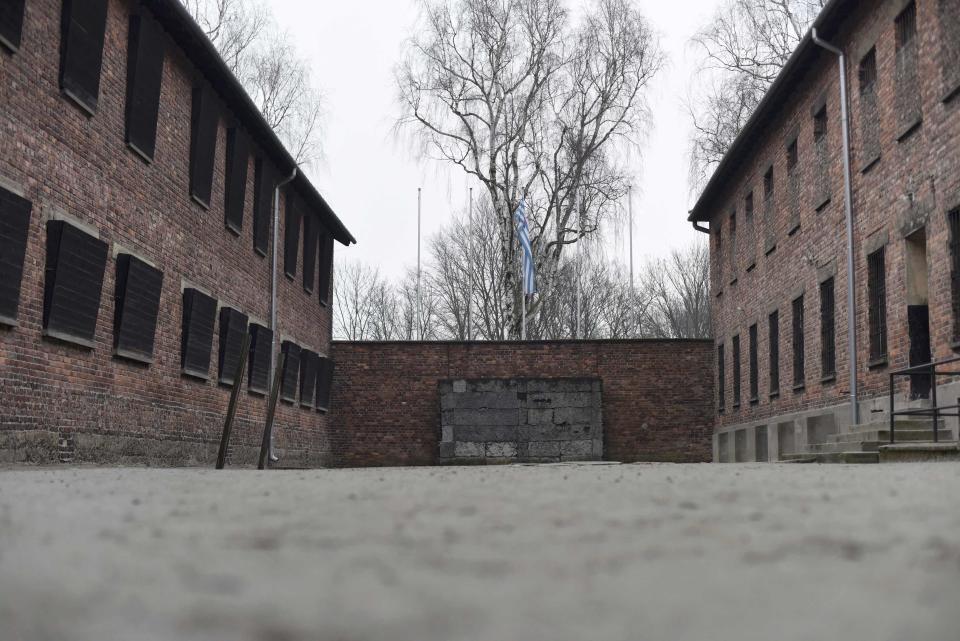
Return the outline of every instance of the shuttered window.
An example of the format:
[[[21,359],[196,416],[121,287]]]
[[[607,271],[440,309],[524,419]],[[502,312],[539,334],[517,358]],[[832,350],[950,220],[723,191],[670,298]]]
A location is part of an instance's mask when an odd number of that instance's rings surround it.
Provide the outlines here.
[[[209,207],[211,194],[219,115],[215,97],[211,89],[204,85],[194,88],[192,96],[190,167],[190,193],[193,199],[205,207]]]
[[[18,313],[25,254],[32,209],[32,202],[12,192],[0,187],[0,325],[15,325]]]
[[[331,394],[334,371],[334,361],[326,357],[320,357],[318,365],[316,392],[316,401],[315,406],[318,411],[326,412],[330,409],[331,399]]]
[[[758,379],[759,375],[758,368],[758,333],[757,324],[749,326],[749,382],[750,400],[751,404],[758,402],[759,398]]]
[[[861,151],[861,169],[865,169],[879,158],[881,150],[880,146],[879,109],[879,102],[877,88],[876,48],[871,48],[861,61],[859,67],[859,74],[860,131],[862,140]]]
[[[960,64],[956,61],[960,60],[960,3],[955,0],[938,0],[938,16],[940,28],[940,62],[943,87],[942,98],[947,101],[955,97],[960,89]]]
[[[114,352],[118,356],[144,362],[152,362],[157,321],[164,273],[140,259],[128,254],[120,253],[116,259],[116,273],[114,303]]]
[[[960,209],[954,209],[948,213],[950,263],[951,267],[951,289],[953,340],[954,344],[960,342]]]
[[[779,374],[780,365],[779,358],[779,315],[776,309],[768,317],[768,330],[769,350],[768,354],[769,362],[769,376],[770,396],[773,397],[779,394],[779,389],[780,385]]]
[[[266,256],[269,248],[272,217],[273,194],[275,185],[272,167],[264,158],[258,157],[255,164],[255,176],[253,212],[253,242],[255,251],[262,256]]]
[[[794,389],[800,389],[804,387],[805,383],[805,345],[804,322],[804,298],[801,296],[793,300],[792,305],[792,335],[793,357],[793,381]]]
[[[316,389],[317,373],[319,362],[319,355],[311,350],[302,350],[301,355],[300,380],[300,406],[311,408],[315,406],[316,398]]]
[[[140,156],[151,161],[155,156],[157,126],[165,51],[163,32],[154,18],[145,12],[131,15],[130,20],[127,67],[126,122],[126,141]]]
[[[732,355],[733,361],[732,367],[733,383],[733,405],[734,409],[739,408],[741,401],[741,363],[740,340],[740,335],[735,335],[732,340],[732,347],[733,351]]]
[[[290,341],[283,341],[281,345],[281,352],[286,356],[282,373],[281,392],[281,399],[290,402],[296,402],[297,397],[300,363],[301,347]]]
[[[787,180],[787,194],[788,216],[787,234],[791,235],[801,226],[800,207],[800,182],[799,159],[798,142],[797,138],[793,138],[787,145],[786,150]]]
[[[885,249],[882,247],[868,256],[868,302],[870,362],[874,364],[878,364],[885,361],[887,356],[886,296],[885,291]]]
[[[219,319],[219,348],[218,361],[219,383],[230,386],[234,384],[237,365],[241,358],[244,338],[247,332],[248,320],[247,315],[233,308],[224,307],[220,310]]]
[[[314,292],[314,284],[317,271],[317,250],[319,226],[315,218],[311,215],[307,215],[303,217],[303,272],[302,277],[304,290],[308,293]]]
[[[328,231],[322,231],[319,240],[319,250],[320,254],[319,261],[319,302],[326,307],[330,302],[331,283],[333,272],[334,238]]]
[[[287,192],[285,207],[284,246],[284,272],[291,279],[295,278],[297,265],[301,218],[297,199],[291,190]]]
[[[181,362],[183,374],[205,379],[209,378],[209,367],[217,308],[217,300],[196,289],[188,288],[183,291],[183,304]]]
[[[107,243],[64,221],[52,220],[47,222],[47,246],[44,293],[43,327],[45,335],[92,348],[101,298],[101,293],[108,248]]]
[[[831,379],[835,377],[836,373],[835,328],[835,311],[834,278],[831,277],[820,284],[821,320],[821,370],[823,379]]]
[[[725,362],[724,345],[720,343],[717,347],[717,374],[718,396],[718,411],[722,413],[725,409]]]
[[[24,13],[25,0],[4,0],[0,5],[0,45],[12,52],[17,51],[20,47]]]
[[[911,1],[895,19],[896,44],[895,53],[895,97],[897,124],[896,134],[899,141],[915,129],[922,119],[922,110],[920,90],[916,5]]]
[[[255,323],[250,325],[249,330],[251,334],[250,351],[248,359],[248,386],[250,391],[261,394],[266,394],[268,390],[271,365],[271,359],[273,332],[268,328]]]
[[[225,225],[238,234],[242,231],[249,157],[249,146],[247,136],[237,127],[231,127],[227,131],[225,166],[225,193],[224,203]]]
[[[61,20],[61,36],[60,51],[61,55],[60,76],[61,89],[82,108],[91,115],[97,110],[107,10],[107,0],[63,0]]]

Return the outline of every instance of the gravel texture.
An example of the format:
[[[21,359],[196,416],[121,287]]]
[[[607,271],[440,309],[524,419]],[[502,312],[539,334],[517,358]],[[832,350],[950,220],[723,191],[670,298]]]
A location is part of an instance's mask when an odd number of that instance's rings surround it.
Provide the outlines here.
[[[145,641],[169,639],[384,641],[827,640],[951,641],[960,638],[960,464],[944,463],[867,466],[603,464],[293,471],[165,469],[12,469],[0,471],[0,639],[6,640]]]

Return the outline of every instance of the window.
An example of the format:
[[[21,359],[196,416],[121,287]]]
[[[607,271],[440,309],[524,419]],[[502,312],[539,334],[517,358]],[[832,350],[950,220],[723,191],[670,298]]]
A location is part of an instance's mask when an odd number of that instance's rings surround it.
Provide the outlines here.
[[[733,406],[736,410],[740,405],[741,397],[741,374],[740,351],[740,337],[737,335],[732,338],[733,358]]]
[[[231,127],[227,130],[226,145],[224,214],[226,227],[238,234],[242,231],[249,158],[249,151],[247,137],[238,127]]]
[[[749,191],[745,197],[744,202],[744,217],[746,225],[746,255],[747,271],[752,270],[755,266],[756,262],[755,253],[755,246],[754,205],[754,196],[753,191]]]
[[[317,410],[324,413],[328,411],[330,407],[334,368],[334,361],[326,357],[319,357],[316,391],[316,401],[315,406]]]
[[[16,325],[27,241],[32,209],[32,202],[17,194],[0,187],[0,324],[12,326]]]
[[[953,343],[960,343],[960,209],[954,209],[948,213],[950,263],[951,267],[951,293],[953,324]]]
[[[921,120],[921,111],[918,58],[916,11],[916,4],[911,1],[895,19],[896,42],[895,69],[897,125],[897,139],[902,140],[918,126]]]
[[[765,232],[764,252],[769,255],[776,247],[776,217],[774,193],[774,170],[772,164],[763,175],[763,212]]]
[[[787,159],[787,169],[789,173],[793,173],[798,165],[798,142],[795,137],[790,143],[788,143],[786,155]]]
[[[748,222],[752,221],[754,210],[754,199],[753,192],[751,191],[745,196],[745,215]]]
[[[722,236],[722,220],[717,222],[714,232],[714,252],[712,256],[716,258],[715,265],[715,280],[717,284],[717,289],[722,288],[722,275],[724,259]]]
[[[192,95],[190,166],[190,193],[192,198],[205,208],[209,208],[211,194],[219,115],[212,90],[204,86],[194,88]]]
[[[786,154],[786,159],[788,179],[787,187],[788,187],[787,201],[788,207],[788,235],[792,235],[799,228],[801,223],[800,214],[800,179],[798,167],[799,160],[798,151],[798,141],[795,136],[787,145]]]
[[[253,216],[253,238],[254,250],[262,256],[266,256],[269,248],[269,238],[272,222],[272,215],[274,184],[273,172],[268,162],[261,157],[257,157],[255,165]]]
[[[720,343],[717,347],[717,376],[718,398],[718,411],[722,413],[725,409],[725,362],[724,345]]]
[[[832,277],[820,283],[821,323],[821,370],[823,380],[834,379],[836,374],[835,329],[835,309],[834,278]]]
[[[181,347],[181,365],[183,374],[202,379],[207,379],[209,375],[209,368],[217,306],[217,300],[197,289],[187,288],[183,290],[183,305]]]
[[[759,399],[758,378],[758,335],[757,324],[752,324],[749,329],[749,374],[750,400],[751,404],[757,403]]]
[[[7,0],[0,3],[0,44],[11,52],[17,51],[20,47],[24,13],[25,0]]]
[[[737,279],[736,260],[736,249],[737,231],[736,210],[733,210],[729,216],[729,248],[728,246],[730,264],[731,282]]]
[[[228,307],[224,307],[220,309],[219,319],[220,323],[218,365],[219,383],[229,386],[234,385],[237,366],[241,358],[244,338],[247,332],[248,324],[248,317],[238,310]]]
[[[273,337],[273,332],[268,328],[255,323],[250,323],[249,330],[251,335],[250,350],[248,361],[248,387],[251,392],[262,394],[266,394],[269,386]]]
[[[828,114],[826,104],[823,104],[814,114],[814,131],[815,161],[814,173],[816,184],[815,209],[820,211],[830,199],[830,188],[829,179],[830,159],[828,145]]]
[[[804,301],[802,295],[792,301],[793,327],[792,325],[793,339],[793,379],[794,389],[803,389],[805,382],[804,307]]]
[[[60,83],[62,91],[91,116],[97,110],[107,10],[107,0],[63,0],[61,23],[61,40]]]
[[[776,309],[768,315],[769,355],[769,376],[770,396],[775,398],[779,393],[780,382],[779,379],[779,315]]]
[[[301,218],[298,208],[298,203],[291,189],[287,194],[285,208],[284,241],[284,271],[287,276],[292,279],[296,275]]]
[[[298,379],[300,365],[301,347],[290,341],[283,341],[281,345],[281,351],[285,356],[284,366],[282,371],[281,392],[281,399],[288,402],[295,403],[297,399]]]
[[[157,126],[164,60],[164,36],[160,27],[148,13],[133,13],[130,18],[127,59],[127,80],[125,121],[126,125],[126,143],[145,160],[151,161],[155,154]]]
[[[317,263],[318,227],[316,220],[312,215],[307,215],[303,217],[303,273],[302,278],[304,291],[308,293],[312,293],[314,289],[314,282],[317,269]]]
[[[940,55],[941,73],[944,87],[943,96],[944,101],[950,100],[960,89],[960,64],[956,64],[960,56],[960,4],[954,0],[939,0],[938,7],[941,40]]]
[[[330,233],[323,231],[320,236],[319,244],[320,248],[319,273],[319,300],[321,304],[325,306],[329,304],[330,300],[331,282],[333,270],[334,239]]]
[[[301,352],[300,383],[300,406],[311,408],[315,406],[316,398],[316,386],[317,370],[319,363],[319,357],[317,353],[306,349]]]
[[[129,254],[122,253],[117,256],[114,302],[114,352],[117,356],[146,363],[152,362],[163,277],[163,272],[140,259]]]
[[[862,169],[867,169],[880,157],[879,118],[879,109],[877,91],[877,80],[876,51],[873,47],[861,61],[859,67],[860,128],[862,144]]]
[[[885,249],[882,247],[868,256],[868,306],[869,326],[870,364],[880,364],[886,362],[887,352],[886,306],[885,289]]]
[[[814,141],[818,142],[826,136],[828,123],[826,106],[824,105],[814,114]]]
[[[44,291],[43,326],[44,335],[88,347],[93,349],[96,324],[100,305],[102,284],[107,256],[107,243],[73,225],[61,220],[49,220],[47,224],[47,246]]]

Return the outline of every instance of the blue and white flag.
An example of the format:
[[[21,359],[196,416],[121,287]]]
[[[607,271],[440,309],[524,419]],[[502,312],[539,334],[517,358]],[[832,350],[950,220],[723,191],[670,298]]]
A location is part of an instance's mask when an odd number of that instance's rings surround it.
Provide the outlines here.
[[[529,235],[529,228],[525,212],[526,208],[525,201],[522,199],[514,215],[522,251],[522,266],[523,290],[525,295],[531,295],[537,292],[535,280],[534,260]]]

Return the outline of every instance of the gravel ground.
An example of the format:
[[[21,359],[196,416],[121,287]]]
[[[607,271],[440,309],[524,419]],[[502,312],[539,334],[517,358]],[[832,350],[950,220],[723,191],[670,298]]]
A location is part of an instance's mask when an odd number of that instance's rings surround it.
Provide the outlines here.
[[[0,471],[0,640],[143,641],[166,639],[393,641],[818,640],[952,641],[960,638],[960,464],[943,463],[866,466],[768,465],[575,465],[291,471],[148,469],[25,469]]]

